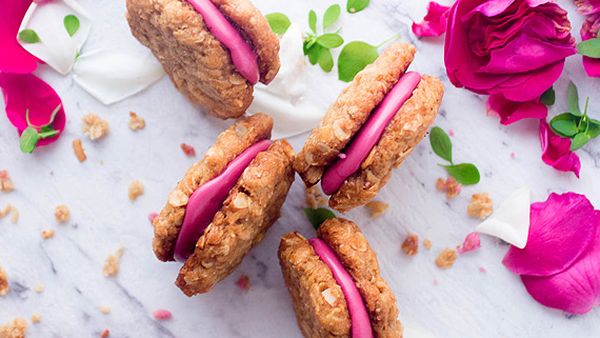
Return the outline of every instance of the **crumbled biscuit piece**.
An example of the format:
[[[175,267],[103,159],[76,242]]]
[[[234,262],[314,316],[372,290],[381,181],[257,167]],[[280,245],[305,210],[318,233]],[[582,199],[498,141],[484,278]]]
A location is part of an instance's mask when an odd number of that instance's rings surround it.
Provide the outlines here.
[[[371,218],[377,218],[387,211],[389,207],[387,203],[379,201],[372,201],[366,204],[366,208],[368,209]]]
[[[109,125],[107,121],[102,119],[96,114],[88,114],[83,117],[83,133],[88,136],[90,140],[94,141],[102,138],[108,133],[109,129]]]
[[[100,336],[102,338],[108,338],[110,334],[110,331],[108,329],[104,329],[106,330],[103,330]]]
[[[319,186],[313,185],[315,186],[307,187],[305,190],[305,194],[306,202],[308,207],[314,209],[327,205],[327,200],[318,187]]]
[[[413,256],[417,254],[418,252],[418,236],[414,234],[409,234],[403,242],[401,246],[402,249],[405,254],[409,256]]]
[[[14,185],[11,179],[7,170],[0,170],[0,191],[3,192],[10,192],[14,189]]]
[[[17,318],[12,321],[1,326],[0,327],[0,338],[25,338],[25,334],[27,330],[27,322],[22,318]]]
[[[55,231],[53,230],[43,230],[41,233],[41,237],[45,240],[47,240],[54,237],[55,233]]]
[[[119,247],[115,253],[108,256],[105,262],[103,269],[103,274],[107,277],[113,277],[117,275],[119,271],[120,261],[121,257],[122,257],[124,252],[124,248],[123,247]]]
[[[249,290],[251,285],[250,282],[250,281],[248,276],[244,274],[245,275],[241,275],[239,279],[236,281],[236,285],[241,289],[245,291]]]
[[[72,143],[73,150],[75,155],[79,162],[84,162],[87,158],[84,148],[83,148],[81,139],[74,139]]]
[[[107,315],[111,313],[111,308],[107,306],[103,306],[99,308],[100,312],[105,315]]]
[[[194,147],[190,145],[183,143],[182,142],[180,146],[185,155],[189,157],[194,157],[196,156],[196,152]]]
[[[44,292],[45,288],[43,284],[40,282],[38,282],[34,288],[33,290],[37,293],[39,294],[40,293]]]
[[[19,211],[16,207],[12,206],[11,209],[11,221],[13,224],[17,224],[19,220]]]
[[[9,285],[8,278],[6,272],[2,269],[4,268],[0,267],[0,296],[4,296],[7,295],[10,290]]]
[[[131,130],[133,131],[137,131],[145,128],[145,120],[134,112],[130,112],[129,115],[130,117],[128,125]]]
[[[66,205],[62,204],[55,207],[55,209],[54,214],[55,218],[58,223],[66,223],[70,218],[70,211],[69,209]]]
[[[143,185],[140,181],[136,180],[129,185],[128,192],[129,200],[134,201],[140,196],[144,193],[144,187]]]
[[[31,318],[31,320],[33,324],[37,324],[41,322],[41,316],[38,314],[33,314]]]
[[[423,242],[423,246],[428,250],[430,250],[432,246],[432,244],[430,240],[428,239],[424,239]]]
[[[493,202],[488,193],[480,193],[472,195],[470,204],[467,207],[467,212],[469,216],[474,218],[478,218],[482,220],[492,214],[493,210]]]
[[[10,213],[12,209],[12,205],[8,204],[1,209],[0,210],[0,218],[2,218],[6,216]]]
[[[459,195],[461,191],[461,185],[457,182],[455,178],[451,177],[449,177],[445,180],[439,177],[436,183],[436,187],[439,191],[444,192],[445,192],[448,199],[451,199]]]
[[[457,258],[457,254],[456,250],[447,248],[443,250],[442,250],[438,256],[435,261],[435,263],[439,268],[444,269],[448,269],[452,267]]]

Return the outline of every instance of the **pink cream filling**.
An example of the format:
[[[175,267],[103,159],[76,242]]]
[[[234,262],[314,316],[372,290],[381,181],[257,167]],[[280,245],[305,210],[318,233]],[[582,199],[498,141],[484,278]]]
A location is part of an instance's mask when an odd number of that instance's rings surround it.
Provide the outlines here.
[[[229,51],[233,62],[237,70],[246,80],[252,84],[256,84],[259,80],[259,71],[256,53],[246,40],[242,36],[238,30],[231,24],[214,4],[209,0],[187,0],[202,17],[208,29]]]
[[[332,195],[341,187],[345,180],[357,171],[381,137],[385,129],[402,106],[411,96],[421,80],[421,74],[414,72],[406,72],[399,80],[372,114],[353,139],[350,144],[346,149],[345,156],[340,156],[333,165],[328,168],[323,176],[321,183],[323,192],[328,195]]]
[[[243,172],[257,155],[268,148],[272,142],[269,140],[264,140],[255,144],[248,148],[229,163],[225,169],[221,174],[197,188],[191,196],[187,205],[183,223],[176,242],[174,254],[174,258],[179,261],[184,261],[193,253],[196,243],[221,207],[223,203]]]
[[[334,252],[324,241],[318,238],[314,238],[309,240],[315,252],[319,257],[330,269],[337,283],[341,288],[345,297],[351,320],[351,326],[352,338],[373,338],[373,333],[369,316],[365,305],[353,279],[343,266]]]

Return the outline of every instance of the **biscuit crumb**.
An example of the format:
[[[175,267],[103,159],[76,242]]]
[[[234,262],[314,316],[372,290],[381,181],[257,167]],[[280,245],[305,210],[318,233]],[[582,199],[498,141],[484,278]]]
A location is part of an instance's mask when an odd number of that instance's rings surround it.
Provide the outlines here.
[[[438,178],[436,182],[436,187],[438,191],[445,192],[448,199],[450,199],[454,198],[460,194],[461,190],[461,185],[457,182],[455,178],[451,177],[449,177],[445,180],[441,178]]]
[[[169,204],[174,207],[178,207],[186,205],[189,201],[189,197],[182,191],[177,189],[175,190],[174,190],[169,194],[168,201]]]
[[[8,277],[6,273],[2,267],[0,265],[0,296],[4,296],[8,294],[10,290],[9,284]]]
[[[41,322],[41,316],[38,314],[33,314],[31,318],[31,320],[33,324],[37,324]]]
[[[190,145],[183,143],[182,142],[180,146],[185,155],[189,157],[194,157],[196,156],[196,152],[194,147]]]
[[[405,254],[409,256],[413,256],[417,254],[418,252],[418,236],[414,234],[409,234],[403,242],[401,246],[402,250]]]
[[[11,221],[13,224],[17,224],[19,220],[19,211],[16,207],[12,206],[10,207],[11,213]]]
[[[129,185],[128,192],[128,194],[130,201],[134,201],[140,196],[144,194],[144,187],[143,185],[140,181],[136,180]]]
[[[1,326],[0,327],[0,338],[25,338],[25,334],[27,330],[27,322],[22,318],[18,317],[12,321]]]
[[[447,248],[443,250],[442,250],[438,256],[435,261],[435,264],[441,269],[448,269],[452,267],[455,262],[457,258],[457,254],[456,250]]]
[[[493,202],[488,193],[478,193],[472,195],[470,203],[467,207],[467,213],[470,217],[475,218],[479,218],[481,221],[493,213]]]
[[[336,303],[334,302],[338,299],[333,295],[332,290],[328,288],[321,292],[321,294],[323,298],[329,305],[333,306]]]
[[[172,313],[170,311],[163,309],[159,309],[153,312],[153,316],[155,319],[160,321],[169,319],[172,317]]]
[[[55,231],[53,230],[43,230],[41,233],[41,237],[45,240],[47,240],[53,238],[55,234]]]
[[[10,192],[14,190],[14,185],[11,179],[7,170],[0,170],[0,191],[6,193]]]
[[[108,256],[105,262],[103,269],[103,274],[107,277],[113,277],[117,275],[119,271],[120,261],[120,260],[124,253],[124,249],[123,247],[119,247],[115,253]]]
[[[99,308],[99,310],[102,314],[107,315],[111,313],[111,308],[107,306],[103,306]]]
[[[236,285],[241,289],[245,291],[249,290],[251,285],[250,282],[250,281],[248,276],[244,274],[245,275],[241,275],[239,279],[236,281]]]
[[[87,158],[84,148],[83,148],[81,139],[74,139],[72,143],[73,150],[76,157],[79,162],[84,162]]]
[[[141,117],[135,112],[131,111],[129,114],[130,118],[128,124],[129,128],[133,131],[137,131],[145,128],[145,120]]]
[[[426,239],[423,240],[423,246],[428,250],[430,250],[432,246],[432,244],[430,240],[426,238]]]
[[[34,288],[33,290],[37,293],[42,293],[45,289],[44,285],[40,282],[38,282]]]
[[[0,210],[0,219],[6,216],[10,213],[12,209],[12,205],[8,204],[1,209]]]
[[[103,138],[108,133],[109,129],[109,125],[107,121],[102,119],[96,114],[87,114],[82,119],[83,123],[83,127],[82,129],[84,134],[87,135],[90,140],[94,141]]]
[[[315,186],[307,187],[305,190],[305,195],[307,206],[312,209],[316,209],[323,206],[327,205],[327,200],[318,187],[319,186],[313,185]]]
[[[103,330],[100,336],[102,338],[108,338],[110,334],[110,331],[108,329],[104,329],[106,330]]]
[[[388,210],[389,206],[387,203],[379,201],[372,201],[366,204],[366,208],[368,209],[371,218],[378,218]]]
[[[55,207],[54,215],[57,222],[60,223],[66,223],[70,218],[70,211],[69,209],[66,205],[62,204]]]

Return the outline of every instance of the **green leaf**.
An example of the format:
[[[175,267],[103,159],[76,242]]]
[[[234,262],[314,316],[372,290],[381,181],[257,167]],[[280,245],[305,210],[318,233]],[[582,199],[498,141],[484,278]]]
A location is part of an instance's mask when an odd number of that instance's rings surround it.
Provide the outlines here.
[[[310,9],[308,21],[309,23],[309,27],[314,34],[318,33],[317,32],[316,28],[317,26],[317,16],[315,11]]]
[[[321,54],[325,49],[319,45],[315,44],[312,47],[307,50],[307,53],[309,60],[312,65],[316,65],[318,63]]]
[[[600,38],[595,38],[597,39],[590,39],[582,42],[577,45],[577,50],[579,54],[593,58],[600,58]]]
[[[59,131],[54,129],[51,127],[43,127],[38,134],[39,138],[42,139],[53,137],[59,133]]]
[[[309,208],[304,208],[304,212],[308,219],[316,230],[325,220],[330,219],[336,217],[334,213],[330,210],[326,208],[319,208],[315,209]]]
[[[20,148],[22,152],[27,153],[32,153],[34,150],[40,138],[38,133],[36,129],[30,126],[25,129],[21,135],[20,140]]]
[[[571,81],[568,86],[567,97],[568,95],[568,106],[569,112],[570,112],[578,116],[582,115],[579,105],[579,99],[578,92],[577,88],[573,82]]]
[[[329,49],[323,49],[319,57],[318,62],[322,70],[326,72],[330,72],[332,70],[334,63],[332,55]]]
[[[265,16],[273,32],[280,36],[285,34],[289,27],[290,27],[291,23],[290,19],[283,13],[276,12],[274,13],[270,13]]]
[[[76,34],[80,27],[80,22],[77,16],[71,14],[64,17],[63,23],[66,30],[68,34],[72,37]]]
[[[376,46],[371,45],[361,41],[354,41],[345,45],[341,51],[338,60],[338,73],[339,79],[345,82],[349,82],[353,80],[357,73],[376,60],[379,54]]]
[[[594,119],[590,119],[589,122],[589,128],[587,132],[587,133],[590,137],[591,138],[595,138],[599,136],[600,136],[600,121]]]
[[[26,29],[21,31],[20,31],[18,35],[18,39],[22,42],[27,43],[36,43],[41,42],[41,40],[35,31],[31,29]]]
[[[327,8],[327,9],[324,14],[323,21],[323,27],[324,31],[326,29],[335,23],[339,18],[341,11],[341,6],[337,4],[335,4]]]
[[[452,144],[450,139],[446,132],[438,126],[432,128],[429,137],[432,149],[437,155],[448,162],[452,163]]]
[[[579,133],[573,137],[571,145],[571,151],[575,151],[579,149],[585,145],[590,139],[590,135],[589,135],[585,133]]]
[[[544,92],[541,96],[541,102],[547,106],[551,106],[554,105],[556,100],[555,91],[552,86],[549,89]]]
[[[369,4],[371,0],[348,0],[347,3],[346,10],[347,8],[348,13],[356,13],[361,11],[366,8]]]
[[[460,184],[467,185],[473,185],[479,183],[480,179],[480,174],[476,166],[472,164],[468,163],[464,163],[462,164],[446,166],[445,167],[447,170],[448,174],[455,178]]]
[[[336,33],[329,33],[321,35],[316,39],[317,44],[318,44],[328,49],[336,48],[342,45],[344,42],[343,38],[338,34]]]
[[[554,132],[561,136],[571,138],[579,132],[578,126],[580,117],[574,115],[570,113],[564,113],[554,117],[550,122],[550,126]]]

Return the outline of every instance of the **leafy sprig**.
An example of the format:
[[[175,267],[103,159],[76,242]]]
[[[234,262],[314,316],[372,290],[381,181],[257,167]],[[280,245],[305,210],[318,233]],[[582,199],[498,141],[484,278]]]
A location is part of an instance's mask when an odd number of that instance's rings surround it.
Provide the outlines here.
[[[344,44],[344,40],[338,32],[325,32],[337,22],[341,13],[341,8],[337,3],[327,8],[323,16],[322,28],[323,34],[318,34],[317,24],[318,18],[316,13],[313,9],[309,12],[308,21],[310,32],[306,34],[303,46],[304,54],[308,57],[311,64],[315,65],[318,63],[322,70],[329,73],[333,68],[334,64],[333,56],[331,50],[339,47]]]
[[[20,148],[22,152],[27,153],[31,153],[36,149],[37,144],[40,140],[56,136],[60,132],[53,128],[52,125],[56,117],[62,106],[60,103],[54,110],[51,115],[49,122],[41,126],[38,126],[31,123],[29,116],[29,109],[27,109],[25,115],[26,119],[27,127],[22,133],[20,139]]]
[[[479,183],[480,179],[480,172],[474,164],[468,163],[455,164],[453,161],[452,148],[452,144],[450,138],[444,130],[438,127],[434,127],[431,131],[429,137],[432,149],[436,155],[450,163],[449,165],[442,165],[447,171],[449,175],[455,178],[458,183],[465,185],[473,185]]]
[[[334,213],[329,209],[325,208],[315,208],[317,209],[309,208],[304,208],[304,212],[309,221],[313,226],[316,229],[324,222],[328,219],[336,217]]]
[[[290,20],[285,14],[278,12],[270,13],[265,16],[270,26],[272,31],[276,34],[280,36],[284,35],[287,31],[291,24]]]

